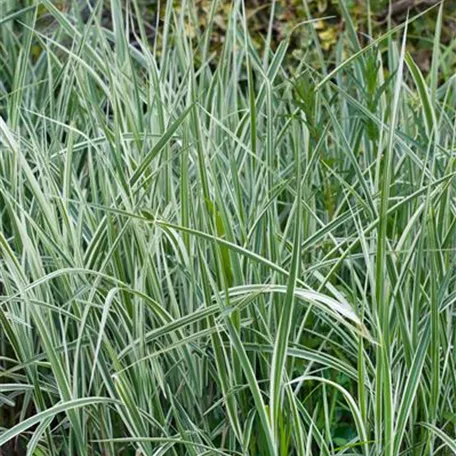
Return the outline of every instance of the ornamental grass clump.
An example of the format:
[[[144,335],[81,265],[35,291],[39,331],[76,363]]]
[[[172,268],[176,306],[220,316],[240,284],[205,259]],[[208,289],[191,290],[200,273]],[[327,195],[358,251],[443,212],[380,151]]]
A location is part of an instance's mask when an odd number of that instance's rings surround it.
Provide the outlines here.
[[[343,1],[339,5],[346,27],[330,55],[321,49],[311,16],[303,25],[314,41],[297,67],[286,65],[288,38],[273,49],[268,38],[263,54],[253,45],[243,1],[232,1],[221,51],[214,55],[208,43],[217,17],[217,0],[206,19],[207,27],[200,30],[191,1],[176,7],[169,0],[152,39],[136,1],[111,0],[112,28],[105,27],[103,1],[79,11],[77,1],[65,10],[46,0],[16,10],[9,0],[0,5],[0,74],[0,453],[27,455],[260,455],[264,456],[351,455],[380,456],[451,455],[456,453],[455,265],[456,231],[455,78],[441,79],[447,48],[440,46],[442,8],[433,35],[432,65],[425,75],[407,50],[408,25],[428,13],[413,17],[362,45]],[[188,35],[189,23],[197,40]]]

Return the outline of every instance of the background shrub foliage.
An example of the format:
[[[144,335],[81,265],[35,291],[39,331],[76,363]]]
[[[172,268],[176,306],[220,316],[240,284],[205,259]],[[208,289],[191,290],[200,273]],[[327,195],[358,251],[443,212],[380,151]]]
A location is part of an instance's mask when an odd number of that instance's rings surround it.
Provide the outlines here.
[[[334,61],[336,43],[346,27],[338,0],[277,0],[265,2],[261,0],[245,0],[246,17],[253,44],[258,51],[263,51],[269,36],[271,49],[275,49],[283,39],[290,39],[289,51],[286,60],[291,67],[295,66],[304,58],[319,62],[313,51],[313,37],[308,27],[301,25],[310,19],[317,19],[313,26],[318,36],[321,47],[328,61]],[[362,44],[367,44],[371,38],[385,32],[390,24],[396,25],[406,19],[407,13],[416,14],[438,3],[438,0],[393,0],[389,9],[390,2],[386,0],[345,0],[344,3],[349,13]],[[199,0],[185,1],[180,0],[172,2],[175,12],[191,8],[191,14],[187,14],[184,23],[185,33],[197,42],[206,29],[210,26],[210,50],[216,54],[221,51],[228,27],[232,4],[230,0]],[[426,72],[430,66],[437,11],[433,10],[411,25],[409,32],[408,49],[413,55],[420,68]],[[150,40],[155,40],[156,30],[160,30],[165,14],[166,2],[154,0],[135,0],[134,2],[122,1],[119,5],[125,12],[129,9],[136,9],[136,15],[140,16]],[[452,52],[456,35],[456,0],[445,0],[441,34],[441,43],[446,46],[446,61],[442,69],[444,78],[450,77],[456,66],[456,53]],[[73,9],[83,10],[87,15],[88,5],[96,4],[94,0],[75,2],[71,0],[54,1],[54,5],[62,11]],[[29,0],[3,0],[3,13],[19,10],[18,5],[27,6],[34,2]],[[112,27],[112,18],[110,1],[104,0],[102,10],[103,24],[108,27]],[[46,18],[52,20],[45,8],[41,7],[38,15],[46,23]],[[212,23],[207,23],[214,9]]]
[[[257,49],[263,49],[269,32],[273,50],[283,40],[291,36],[288,59],[290,65],[295,65],[303,58],[318,60],[312,54],[312,35],[307,27],[298,25],[311,18],[327,18],[316,22],[314,26],[322,48],[329,59],[334,58],[335,46],[341,34],[345,29],[345,24],[338,0],[277,0],[273,2],[264,2],[260,0],[247,0],[245,4],[248,23],[253,42]],[[366,0],[348,0],[343,3],[349,12],[362,44],[367,44],[371,36],[377,36],[387,29],[389,21],[396,24],[404,20],[408,11],[413,15],[439,2],[435,1],[414,1],[400,0],[392,1],[392,8],[389,12],[389,1],[385,0],[372,1]],[[434,10],[410,26],[408,48],[417,57],[417,62],[424,71],[429,69],[437,12]],[[212,47],[215,53],[221,48],[228,25],[231,7],[231,1],[220,1],[214,17],[215,26],[211,35]],[[214,4],[211,0],[198,0],[194,2],[196,21],[188,23],[186,31],[195,39],[206,26],[209,13]],[[456,36],[456,1],[450,0],[445,2],[444,19],[442,26],[442,44],[450,44]],[[449,53],[448,77],[456,62],[455,57]],[[177,9],[181,2],[175,2]],[[274,16],[271,25],[271,12]]]
[[[430,1],[411,8],[409,24],[397,6],[389,20],[383,4],[351,1],[263,2],[188,1],[154,4],[148,1],[70,2],[0,1],[0,452],[6,455],[246,455],[271,456],[344,455],[387,456],[450,455],[456,453],[456,317],[455,92],[452,1],[424,12]]]

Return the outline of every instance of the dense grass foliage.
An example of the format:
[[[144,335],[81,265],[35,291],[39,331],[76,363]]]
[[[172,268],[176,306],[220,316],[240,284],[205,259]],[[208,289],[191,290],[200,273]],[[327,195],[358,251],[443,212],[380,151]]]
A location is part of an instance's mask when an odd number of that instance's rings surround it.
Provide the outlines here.
[[[160,34],[161,51],[148,41],[145,24],[135,19],[135,1],[122,13],[120,0],[112,0],[113,31],[102,27],[101,8],[61,11],[48,0],[1,18],[0,175],[0,363],[0,452],[25,455],[364,455],[368,456],[449,455],[456,453],[455,285],[456,211],[455,78],[439,83],[446,52],[440,45],[441,12],[436,28],[431,69],[425,76],[407,52],[407,22],[362,48],[344,3],[339,3],[347,26],[338,43],[335,61],[325,62],[312,23],[302,24],[314,38],[311,53],[323,59],[317,62],[304,59],[292,71],[284,64],[288,40],[259,56],[250,38],[242,1],[232,2],[222,53],[214,57],[208,45],[217,4],[207,18],[208,26],[195,47],[185,31],[192,14],[191,2],[176,10],[169,1]],[[36,18],[45,11],[49,25],[40,28]]]

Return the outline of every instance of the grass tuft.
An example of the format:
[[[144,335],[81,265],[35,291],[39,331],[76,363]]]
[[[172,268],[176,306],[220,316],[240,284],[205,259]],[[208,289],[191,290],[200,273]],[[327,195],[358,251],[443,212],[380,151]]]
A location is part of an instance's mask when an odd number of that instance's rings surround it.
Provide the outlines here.
[[[305,59],[296,68],[287,67],[288,38],[274,49],[274,4],[262,53],[258,51],[250,34],[244,1],[232,2],[222,49],[214,56],[208,43],[217,21],[218,2],[214,2],[204,30],[199,27],[194,2],[167,3],[152,43],[137,2],[110,1],[112,30],[107,29],[101,1],[80,11],[77,1],[64,11],[49,0],[42,0],[38,8],[31,0],[18,11],[10,1],[1,2],[0,38],[0,454],[64,455],[348,455],[385,456],[448,455],[456,453],[456,360],[455,356],[456,238],[456,127],[454,78],[439,79],[446,53],[440,44],[443,10],[439,8],[430,72],[425,75],[407,51],[407,27],[425,11],[362,46],[344,1],[340,9],[347,27],[331,54],[322,53],[312,18],[299,26],[307,29],[320,60],[317,66]]]

